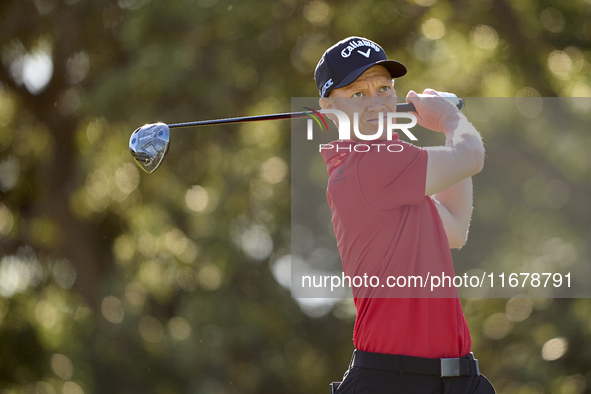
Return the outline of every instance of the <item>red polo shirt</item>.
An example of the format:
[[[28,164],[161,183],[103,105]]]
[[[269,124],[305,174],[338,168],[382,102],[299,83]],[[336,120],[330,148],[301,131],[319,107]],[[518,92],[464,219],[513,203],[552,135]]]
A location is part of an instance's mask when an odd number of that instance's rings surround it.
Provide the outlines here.
[[[353,338],[355,347],[363,351],[433,358],[460,357],[470,353],[471,341],[468,327],[455,289],[444,298],[432,298],[429,288],[408,286],[388,287],[385,283],[387,277],[396,278],[421,275],[424,280],[429,275],[455,275],[449,245],[442,221],[431,197],[424,195],[426,179],[427,151],[401,140],[395,132],[393,141],[370,141],[359,143],[352,141],[334,141],[332,150],[324,148],[322,152],[329,174],[327,197],[332,213],[332,220],[345,275],[352,277],[366,275],[380,277],[380,285],[352,287],[357,313]]]

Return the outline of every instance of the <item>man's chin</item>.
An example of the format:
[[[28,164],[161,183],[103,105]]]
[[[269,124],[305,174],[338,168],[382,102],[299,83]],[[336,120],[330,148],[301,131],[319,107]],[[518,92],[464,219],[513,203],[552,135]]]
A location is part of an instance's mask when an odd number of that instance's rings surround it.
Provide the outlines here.
[[[363,134],[369,139],[361,139],[359,136],[355,135],[352,136],[352,140],[359,142],[369,143],[376,142],[382,142],[387,140],[386,136],[384,135],[383,135],[379,137],[371,137],[374,135],[370,133],[367,134]]]
[[[352,139],[359,141],[366,141],[368,142],[382,140],[387,140],[387,134],[383,129],[381,134],[377,137],[376,135],[378,131],[378,127],[375,125],[368,125],[358,132],[367,139],[361,139],[352,129],[351,131]]]

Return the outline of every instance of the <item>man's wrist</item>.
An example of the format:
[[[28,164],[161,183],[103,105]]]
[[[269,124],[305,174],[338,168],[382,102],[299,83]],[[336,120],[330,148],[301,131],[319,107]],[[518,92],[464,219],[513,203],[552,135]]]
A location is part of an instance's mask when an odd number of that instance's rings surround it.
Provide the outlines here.
[[[454,144],[454,138],[455,132],[453,131],[449,132],[444,132],[445,138],[446,136],[445,146],[453,146]]]
[[[446,141],[445,146],[449,146],[453,145],[454,141],[454,137],[455,137],[458,131],[459,122],[456,122],[455,125],[449,125],[445,127],[444,128],[443,133],[446,137]]]
[[[451,134],[452,134],[460,127],[460,123],[464,120],[468,121],[467,120],[460,111],[457,111],[456,114],[446,121],[443,125],[443,131],[446,135]]]
[[[478,131],[474,127],[463,114],[459,114],[461,115],[455,120],[446,125],[443,132],[446,137],[446,145],[453,142],[452,140],[461,136],[470,134],[479,135]]]

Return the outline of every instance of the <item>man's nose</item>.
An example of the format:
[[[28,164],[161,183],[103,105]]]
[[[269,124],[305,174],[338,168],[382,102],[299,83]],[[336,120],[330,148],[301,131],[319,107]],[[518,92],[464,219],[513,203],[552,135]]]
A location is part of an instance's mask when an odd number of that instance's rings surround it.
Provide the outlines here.
[[[374,92],[375,93],[370,94],[370,95],[367,100],[369,101],[367,109],[369,110],[367,111],[379,112],[384,110],[385,106],[380,97]]]

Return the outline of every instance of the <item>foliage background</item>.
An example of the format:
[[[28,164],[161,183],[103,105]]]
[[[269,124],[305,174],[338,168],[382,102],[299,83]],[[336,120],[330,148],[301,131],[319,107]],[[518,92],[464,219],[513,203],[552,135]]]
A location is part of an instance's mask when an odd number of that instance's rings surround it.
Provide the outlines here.
[[[327,392],[327,382],[339,379],[349,362],[354,313],[348,299],[321,310],[293,299],[276,279],[289,254],[289,125],[277,121],[176,132],[165,166],[149,176],[138,171],[127,150],[129,134],[140,125],[157,121],[174,122],[289,111],[290,97],[314,97],[313,69],[323,50],[345,36],[362,35],[383,44],[390,57],[402,60],[411,72],[397,83],[398,94],[431,87],[469,97],[591,97],[591,2],[544,0],[273,1],[187,0],[167,1],[129,0],[5,0],[0,3],[0,389],[2,393],[273,393]],[[489,258],[518,263],[533,258],[590,264],[591,180],[587,130],[539,130],[482,132],[489,147],[506,146],[504,153],[488,158],[485,171],[475,178],[475,214],[469,245],[454,254],[456,260]],[[473,350],[499,393],[591,393],[591,302],[587,299],[513,299],[463,299],[474,342]]]

